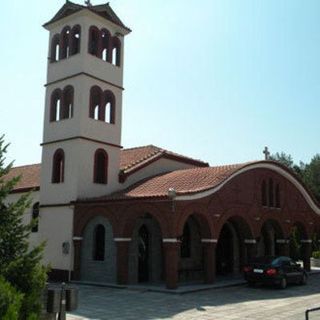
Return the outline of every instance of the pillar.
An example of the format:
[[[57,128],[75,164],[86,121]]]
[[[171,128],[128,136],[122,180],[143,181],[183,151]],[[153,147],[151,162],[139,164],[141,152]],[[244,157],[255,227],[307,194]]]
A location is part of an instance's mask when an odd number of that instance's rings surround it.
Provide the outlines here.
[[[311,266],[310,261],[312,250],[312,240],[310,239],[304,239],[306,240],[301,240],[301,249],[303,262],[303,266],[306,271],[310,271],[311,270]]]
[[[210,284],[214,283],[216,275],[216,248],[217,240],[215,239],[202,239],[203,250],[204,256],[204,281],[206,284]]]
[[[117,252],[117,283],[121,285],[125,285],[128,284],[128,276],[129,256],[129,246],[131,239],[132,238],[115,238],[114,240],[116,244]]]
[[[74,257],[74,265],[73,270],[72,279],[75,280],[79,281],[81,276],[81,247],[83,238],[82,237],[74,236],[73,239]]]
[[[178,272],[178,265],[180,257],[180,248],[181,242],[176,239],[163,239],[164,260],[165,264],[165,275],[166,287],[169,289],[176,289],[178,286],[179,277]]]

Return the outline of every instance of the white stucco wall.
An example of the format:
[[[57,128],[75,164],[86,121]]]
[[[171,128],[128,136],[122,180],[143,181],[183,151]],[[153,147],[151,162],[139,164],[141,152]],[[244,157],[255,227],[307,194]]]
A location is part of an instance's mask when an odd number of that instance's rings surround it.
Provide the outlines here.
[[[122,105],[122,90],[114,87],[101,81],[95,80],[84,75],[80,75],[71,79],[63,80],[59,82],[48,86],[46,91],[43,139],[44,143],[68,138],[78,136],[83,136],[88,138],[118,145],[122,144],[121,143]],[[109,90],[115,95],[115,123],[111,124],[89,118],[90,96],[90,88],[96,85],[98,86],[104,91]],[[69,119],[64,119],[57,122],[50,122],[50,102],[53,91],[60,88],[61,90],[69,85],[73,86],[74,92],[73,117]]]
[[[50,265],[54,269],[68,270],[73,268],[73,243],[72,239],[73,231],[73,208],[69,207],[58,207],[56,208],[41,208],[40,213],[40,218],[39,231],[41,240],[46,242],[46,247],[44,257],[44,263]],[[69,242],[70,250],[68,254],[63,254],[62,246],[64,242]]]
[[[62,142],[58,146],[55,144],[47,145],[42,156],[42,169],[40,197],[42,205],[68,203],[79,198],[84,198],[102,196],[114,191],[118,189],[118,170],[116,170],[119,166],[119,151],[117,147],[109,148],[101,144],[80,139]],[[108,154],[109,159],[108,184],[97,184],[93,182],[94,162],[94,154],[98,148],[104,149]],[[52,166],[53,156],[58,147],[64,150],[65,156],[64,183],[51,183],[52,175]]]
[[[70,58],[53,63],[48,63],[48,67],[47,82],[49,83],[80,72],[85,72],[93,75],[106,81],[110,81],[111,78],[113,83],[121,87],[123,82],[124,42],[124,37],[118,34],[126,35],[127,31],[111,22],[101,17],[86,10],[84,10],[62,19],[54,23],[50,27],[50,34],[49,51],[48,55],[50,58],[51,46],[51,41],[54,36],[62,31],[65,26],[70,26],[71,28],[76,25],[81,25],[81,34],[80,53]],[[105,28],[110,32],[111,36],[117,36],[121,42],[121,62],[120,67],[115,66],[89,54],[88,52],[89,30],[91,26],[95,26],[99,29]]]
[[[73,267],[72,235],[73,217],[73,209],[68,207],[61,207],[57,208],[40,208],[39,219],[38,232],[31,232],[29,240],[30,248],[31,248],[39,244],[46,240],[46,245],[44,253],[43,263],[46,265],[50,265],[52,268],[68,270]],[[27,209],[23,217],[23,223],[27,224],[31,222],[32,216],[32,208],[35,203],[39,202],[39,191],[31,192],[31,207]],[[13,193],[8,196],[6,200],[6,204],[16,202],[24,193]],[[66,241],[70,243],[70,254],[63,254],[62,249],[62,243]]]
[[[174,160],[162,158],[160,158],[160,159],[139,170],[128,177],[126,181],[121,185],[121,189],[126,188],[131,185],[138,181],[139,181],[148,177],[154,176],[161,173],[170,172],[175,170],[192,168],[196,166],[189,164],[188,164]]]

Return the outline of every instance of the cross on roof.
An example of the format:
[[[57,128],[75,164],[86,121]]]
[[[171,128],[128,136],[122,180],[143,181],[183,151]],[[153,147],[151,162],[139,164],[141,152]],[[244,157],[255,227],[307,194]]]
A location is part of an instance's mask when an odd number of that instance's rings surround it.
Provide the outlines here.
[[[268,147],[266,146],[264,150],[263,151],[263,152],[265,156],[265,160],[269,160],[270,156],[270,153]]]

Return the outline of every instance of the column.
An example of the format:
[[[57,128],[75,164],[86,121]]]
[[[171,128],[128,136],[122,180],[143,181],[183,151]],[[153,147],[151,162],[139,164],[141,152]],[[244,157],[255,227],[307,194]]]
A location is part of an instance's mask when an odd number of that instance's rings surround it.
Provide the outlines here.
[[[74,262],[72,278],[74,280],[80,280],[81,262],[81,247],[83,238],[82,237],[74,236],[73,239],[74,257]]]
[[[163,241],[164,256],[165,268],[165,275],[166,287],[169,289],[176,289],[178,286],[179,277],[178,272],[178,265],[180,257],[180,245],[181,245],[180,241],[175,238],[164,238]]]
[[[216,251],[217,239],[202,239],[203,250],[204,254],[204,281],[206,284],[210,284],[214,283],[216,275]]]
[[[129,254],[129,246],[131,239],[132,238],[114,238],[115,244],[116,242],[117,254],[117,283],[121,285],[125,285],[128,284],[128,274],[129,258],[128,260]]]
[[[276,242],[278,246],[279,250],[279,255],[284,256],[290,256],[290,241],[287,239],[277,239]]]
[[[247,263],[251,261],[251,259],[255,258],[257,255],[257,244],[256,239],[245,239],[244,242],[246,247],[247,255]]]
[[[303,266],[306,271],[310,271],[311,270],[311,266],[310,261],[312,250],[312,240],[310,239],[304,239],[302,240],[301,241],[301,249],[303,262]]]

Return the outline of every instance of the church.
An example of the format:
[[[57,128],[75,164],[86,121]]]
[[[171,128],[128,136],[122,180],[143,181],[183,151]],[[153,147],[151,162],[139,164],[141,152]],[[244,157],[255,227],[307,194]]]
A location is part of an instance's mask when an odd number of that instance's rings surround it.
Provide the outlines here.
[[[126,285],[139,283],[164,285],[170,290],[186,283],[214,283],[217,275],[240,275],[244,264],[252,257],[267,255],[293,255],[292,232],[298,234],[300,253],[305,269],[309,270],[313,238],[320,233],[320,205],[296,175],[284,166],[268,159],[245,163],[211,167],[208,163],[152,145],[126,149],[121,144],[124,55],[125,38],[131,31],[120,19],[109,4],[97,5],[82,5],[67,1],[50,21],[43,25],[49,32],[49,46],[43,131],[41,163],[13,168],[6,178],[21,175],[21,179],[8,199],[12,202],[24,193],[31,191],[33,205],[25,215],[25,222],[38,218],[30,236],[31,245],[46,241],[44,263],[51,266],[50,278],[54,280],[72,280]]]

